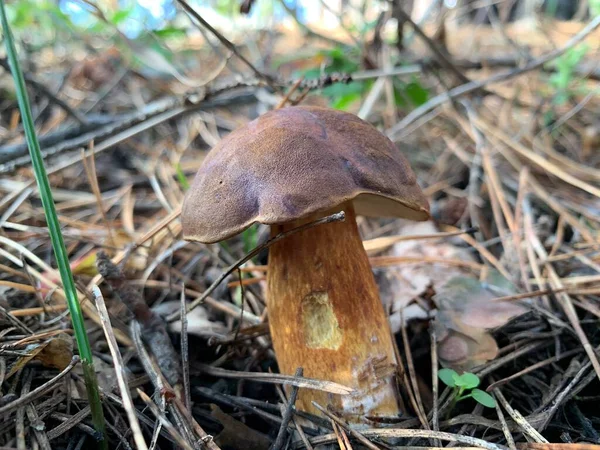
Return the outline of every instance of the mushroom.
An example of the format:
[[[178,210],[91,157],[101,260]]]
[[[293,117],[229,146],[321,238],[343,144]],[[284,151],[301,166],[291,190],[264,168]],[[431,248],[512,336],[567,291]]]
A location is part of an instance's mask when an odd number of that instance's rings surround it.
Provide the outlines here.
[[[296,106],[269,112],[228,135],[208,153],[185,198],[182,213],[183,234],[186,240],[213,243],[232,237],[255,223],[269,224],[273,236],[341,210],[345,211],[346,221],[316,226],[290,235],[274,243],[269,250],[267,293],[268,318],[273,345],[280,371],[289,375],[302,366],[305,376],[337,382],[355,389],[352,394],[344,396],[306,390],[299,392],[297,408],[317,414],[312,402],[332,406],[350,422],[359,423],[366,418],[396,417],[401,414],[395,376],[396,360],[394,342],[367,255],[363,247],[355,218],[357,214],[374,217],[399,217],[420,221],[429,219],[428,204],[407,161],[390,140],[371,125],[352,114],[320,107]]]

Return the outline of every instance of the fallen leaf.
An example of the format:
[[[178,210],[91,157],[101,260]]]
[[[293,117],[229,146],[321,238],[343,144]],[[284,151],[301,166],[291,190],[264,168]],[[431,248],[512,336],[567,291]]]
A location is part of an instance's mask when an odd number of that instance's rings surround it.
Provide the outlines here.
[[[26,364],[32,360],[38,360],[46,367],[56,368],[61,371],[65,369],[71,361],[73,354],[73,339],[67,334],[60,334],[40,343],[35,343],[27,345],[22,351],[27,356],[22,356],[16,360],[9,370],[7,379],[23,368]]]
[[[203,337],[216,337],[224,339],[228,335],[228,330],[222,323],[211,321],[205,308],[198,306],[191,311],[187,313],[187,326],[188,334]],[[165,317],[175,312],[179,311],[181,305],[179,301],[168,301],[160,304],[152,309],[161,316]],[[181,333],[181,321],[177,320],[169,324],[168,328],[170,332]]]
[[[455,330],[447,330],[443,338],[439,338],[440,331],[439,324],[436,317],[434,324],[438,338],[438,358],[441,365],[462,372],[467,371],[488,361],[496,358],[498,354],[498,347],[494,338],[486,331],[481,329],[473,328],[467,331],[469,335]]]
[[[461,371],[467,371],[496,357],[498,353],[498,345],[488,330],[505,325],[511,319],[527,312],[527,308],[516,302],[493,300],[498,297],[514,293],[514,289],[508,281],[495,271],[490,271],[486,280],[480,281],[474,277],[456,276],[437,288],[437,292],[433,299],[438,309],[433,325],[437,338],[439,359],[442,366]]]
[[[382,301],[386,310],[390,312],[390,323],[393,333],[397,333],[401,329],[402,319],[406,322],[413,319],[429,319],[429,313],[419,304],[411,304],[415,298],[426,294],[431,288],[435,289],[454,276],[463,275],[465,269],[456,266],[426,262],[420,263],[405,263],[401,262],[397,265],[375,271]],[[389,256],[418,258],[422,259],[474,261],[471,253],[452,244],[450,239],[442,238],[438,239],[425,239],[407,240],[394,243],[386,254]],[[399,221],[400,226],[396,234],[400,236],[413,235],[431,235],[439,232],[433,222],[419,222]]]
[[[215,404],[211,404],[212,416],[222,424],[223,429],[215,438],[215,442],[219,447],[234,450],[265,450],[269,449],[271,443],[269,438],[225,413]]]

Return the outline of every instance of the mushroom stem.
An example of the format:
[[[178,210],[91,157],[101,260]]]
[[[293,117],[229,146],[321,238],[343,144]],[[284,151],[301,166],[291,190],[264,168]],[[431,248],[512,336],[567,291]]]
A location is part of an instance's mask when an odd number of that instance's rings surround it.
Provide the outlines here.
[[[395,378],[396,359],[388,320],[380,300],[376,283],[358,231],[352,202],[348,202],[337,209],[346,211],[346,221],[315,227],[292,235],[272,245],[269,254],[268,289],[268,306],[270,330],[280,370],[284,374],[293,374],[298,367],[303,367],[305,376],[320,379],[334,381],[355,389],[355,393],[343,396],[308,390],[300,390],[297,406],[304,411],[320,414],[310,402],[314,401],[323,406],[331,405],[351,423],[364,422],[365,417],[395,417],[400,413]],[[329,211],[295,222],[272,226],[271,233],[274,235],[336,211]]]

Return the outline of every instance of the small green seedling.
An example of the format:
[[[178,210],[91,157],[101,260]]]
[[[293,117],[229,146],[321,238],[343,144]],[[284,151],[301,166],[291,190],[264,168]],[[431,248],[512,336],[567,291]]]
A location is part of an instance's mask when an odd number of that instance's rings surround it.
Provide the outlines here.
[[[452,402],[451,411],[457,402],[468,398],[472,398],[483,406],[490,408],[496,408],[496,401],[491,395],[481,389],[477,389],[480,383],[480,379],[474,374],[467,372],[460,375],[455,371],[451,369],[444,368],[438,372],[438,376],[442,382],[454,390],[454,396]]]
[[[581,60],[585,57],[589,50],[589,46],[584,43],[570,49],[555,60],[551,66],[555,71],[549,78],[549,85],[554,88],[556,92],[553,100],[555,104],[562,105],[568,102],[576,91],[575,87],[576,71],[577,67]]]
[[[178,181],[183,191],[187,191],[188,190],[190,186],[188,181],[184,173],[180,163],[178,162],[175,167],[175,170]]]

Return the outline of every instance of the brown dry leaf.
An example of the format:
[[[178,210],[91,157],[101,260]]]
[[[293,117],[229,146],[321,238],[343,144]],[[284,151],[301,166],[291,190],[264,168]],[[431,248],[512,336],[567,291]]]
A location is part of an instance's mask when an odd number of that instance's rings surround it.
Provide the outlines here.
[[[527,312],[525,307],[515,302],[505,301],[501,302],[493,300],[500,296],[514,293],[511,284],[496,272],[491,271],[486,281],[482,282],[473,277],[461,276],[454,277],[439,287],[433,299],[439,309],[433,323],[438,343],[438,354],[441,365],[459,371],[467,371],[496,357],[498,352],[497,344],[488,330],[504,325],[511,319]]]
[[[390,323],[393,333],[397,333],[402,325],[401,317],[406,321],[417,318],[425,319],[429,317],[427,312],[418,304],[409,305],[415,298],[424,294],[432,287],[435,289],[454,276],[460,275],[464,273],[463,269],[455,266],[425,262],[424,264],[400,263],[395,266],[387,267],[383,270],[376,272],[382,301],[386,310],[390,311]],[[426,258],[452,260],[473,261],[472,253],[451,244],[448,239],[422,239],[396,242],[388,252],[388,256]],[[433,222],[417,222],[399,221],[400,228],[396,234],[401,235],[427,235],[434,234],[439,232]]]
[[[23,356],[16,361],[11,367],[7,376],[8,379],[32,360],[39,360],[46,367],[56,368],[61,371],[67,367],[71,361],[73,354],[73,341],[70,335],[64,334],[60,334],[41,343],[30,344],[22,350],[28,356]]]
[[[497,357],[498,351],[498,347],[496,341],[485,329],[465,326],[458,321],[450,325],[462,328],[461,331],[450,328],[446,328],[448,324],[440,320],[436,319],[433,323],[437,338],[438,344],[438,357],[442,366],[451,368],[457,371],[467,371]]]
[[[211,404],[212,416],[216,419],[223,425],[223,429],[215,438],[215,443],[222,448],[228,448],[234,450],[267,450],[270,446],[270,439],[266,436],[250,428],[243,423],[237,420],[225,413],[215,404]]]

